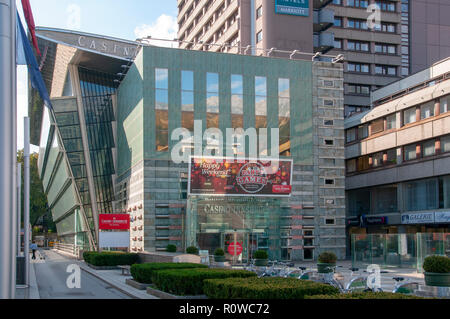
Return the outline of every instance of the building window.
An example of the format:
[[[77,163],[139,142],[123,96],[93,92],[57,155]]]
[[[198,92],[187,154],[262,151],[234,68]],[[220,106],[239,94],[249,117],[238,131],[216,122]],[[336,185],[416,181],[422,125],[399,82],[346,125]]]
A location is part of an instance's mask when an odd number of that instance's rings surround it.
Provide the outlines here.
[[[369,156],[367,155],[360,157],[357,160],[357,170],[359,171],[363,171],[369,169]]]
[[[441,152],[442,153],[450,152],[450,135],[448,135],[440,138],[440,142]]]
[[[333,0],[333,4],[336,5],[340,5],[338,6],[342,5],[342,1],[344,0]]]
[[[334,48],[337,49],[342,49],[343,47],[343,40],[341,39],[334,39]]]
[[[326,218],[325,221],[325,225],[335,225],[335,219],[333,218]]]
[[[260,6],[256,11],[256,19],[260,18],[261,16],[262,18],[262,6]]]
[[[372,121],[370,125],[371,129],[371,135],[376,134],[384,131],[384,119],[382,118],[380,119],[379,119]]]
[[[155,140],[156,144],[156,151],[168,151],[168,69],[155,69],[155,118],[156,136]]]
[[[386,165],[396,164],[397,162],[397,150],[395,149],[391,149],[386,151],[386,159],[384,163]]]
[[[404,125],[416,122],[416,108],[414,107],[403,111],[403,125]]]
[[[193,132],[194,128],[194,82],[193,71],[181,71],[181,109],[182,113],[181,117],[182,127],[187,129]]]
[[[403,147],[404,159],[406,161],[413,160],[417,158],[416,148],[416,144],[412,144]]]
[[[324,125],[327,126],[333,126],[334,125],[334,121],[332,120],[324,120]]]
[[[422,157],[432,156],[435,155],[435,139],[423,142],[422,141],[421,147],[422,153]]]
[[[343,25],[343,21],[342,17],[335,17],[334,20],[334,26],[337,27],[342,27]]]
[[[404,206],[406,211],[417,211],[424,210],[435,209],[439,208],[438,197],[438,186],[437,179],[430,179],[426,180],[422,180],[404,183],[403,188],[404,202]]]
[[[377,31],[383,32],[394,33],[396,32],[396,25],[391,23],[383,23],[379,24],[375,24],[374,26],[374,30]]]
[[[347,87],[347,94],[365,95],[366,96],[370,95],[370,86],[366,85],[348,84]]]
[[[259,31],[256,36],[256,42],[258,43],[262,41],[263,37],[262,31]]]
[[[231,94],[232,92],[231,101],[231,107],[232,127],[236,129],[237,128],[244,128],[243,117],[243,76],[241,75],[231,74]]]
[[[368,137],[368,124],[366,124],[358,126],[358,139],[360,140],[364,139]]]
[[[262,128],[267,128],[267,77],[260,77],[256,76],[255,79],[255,115],[256,127],[257,129]]]
[[[285,78],[279,78],[278,81],[278,105],[279,127],[279,151],[281,156],[291,156],[290,141],[290,126],[291,122],[290,113],[290,80]]]
[[[446,96],[440,99],[440,112],[441,114],[450,111],[449,102],[450,96]]]
[[[348,41],[347,44],[347,50],[355,51],[359,51],[368,52],[369,50],[369,44],[368,42],[356,41]]]
[[[434,101],[431,101],[427,103],[420,106],[421,120],[424,119],[434,116]]]
[[[397,72],[397,67],[393,66],[383,65],[376,65],[375,68],[375,74],[386,75],[392,76],[396,76]]]
[[[346,171],[347,173],[351,173],[356,171],[356,159],[351,159],[346,161]]]
[[[347,0],[347,6],[359,8],[367,8],[368,6],[369,1],[367,0]]]
[[[324,142],[325,145],[330,146],[334,145],[334,141],[333,140],[325,139]]]
[[[396,114],[391,115],[386,117],[387,126],[386,129],[388,130],[397,128],[396,127]]]
[[[206,85],[207,91],[206,101],[207,123],[207,128],[219,128],[219,77],[218,73],[207,73],[206,79],[207,81]]]
[[[369,73],[369,64],[356,63],[352,63],[350,61],[347,65],[347,71],[350,72],[368,73]]]
[[[350,28],[355,29],[368,30],[367,21],[365,20],[353,19],[349,18],[347,21],[347,27]]]
[[[380,8],[382,11],[395,12],[396,10],[396,6],[395,2],[389,1],[377,0],[376,3]]]
[[[357,139],[356,132],[357,134],[357,129],[355,128],[351,128],[347,130],[346,131],[346,142],[349,143],[356,140]]]
[[[383,158],[384,154],[383,152],[379,152],[371,155],[372,159],[372,167],[378,167],[383,165]]]
[[[376,44],[375,45],[375,53],[390,54],[395,55],[396,53],[396,47],[395,45],[383,44],[378,43]]]

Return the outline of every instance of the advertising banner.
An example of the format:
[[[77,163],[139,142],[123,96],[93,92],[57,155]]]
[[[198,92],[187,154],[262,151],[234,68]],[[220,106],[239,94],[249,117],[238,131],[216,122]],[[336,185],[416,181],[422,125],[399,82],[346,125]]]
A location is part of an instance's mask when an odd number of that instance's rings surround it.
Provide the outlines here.
[[[287,14],[301,16],[309,16],[309,0],[275,0],[275,12],[281,14]]]
[[[130,226],[130,218],[128,214],[99,214],[99,229],[102,230],[129,230]]]
[[[290,196],[292,188],[291,184],[292,174],[292,160],[261,160],[208,157],[192,157],[190,161],[188,191],[188,195],[219,196],[249,196],[286,197]]]

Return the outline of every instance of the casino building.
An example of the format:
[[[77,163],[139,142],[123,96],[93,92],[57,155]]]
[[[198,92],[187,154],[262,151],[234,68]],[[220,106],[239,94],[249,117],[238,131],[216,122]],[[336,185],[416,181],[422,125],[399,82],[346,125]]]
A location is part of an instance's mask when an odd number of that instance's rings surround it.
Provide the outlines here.
[[[224,248],[227,258],[236,262],[246,262],[257,248],[267,250],[271,259],[292,260],[314,260],[321,251],[334,251],[340,259],[345,257],[345,217],[343,83],[343,69],[341,64],[263,57],[163,48],[103,36],[56,29],[37,28],[37,37],[43,56],[39,61],[53,104],[53,110],[44,109],[35,92],[31,91],[30,112],[32,119],[32,143],[40,146],[39,169],[60,240],[66,243],[94,248],[99,246],[99,214],[121,213],[130,215],[130,252],[163,252],[169,244],[174,244],[180,252],[193,245],[213,253],[216,248]],[[242,139],[227,136],[227,129],[243,128]],[[268,162],[251,161],[255,149],[258,155],[276,159]],[[184,161],[174,160],[179,154],[190,154],[196,157],[185,156]],[[229,247],[241,247],[238,253]],[[229,159],[229,154],[243,160]]]

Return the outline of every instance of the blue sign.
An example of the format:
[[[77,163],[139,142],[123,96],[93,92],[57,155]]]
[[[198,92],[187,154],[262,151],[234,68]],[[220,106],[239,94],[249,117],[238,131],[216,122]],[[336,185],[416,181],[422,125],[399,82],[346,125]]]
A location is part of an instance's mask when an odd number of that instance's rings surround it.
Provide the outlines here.
[[[275,0],[275,12],[281,14],[286,14],[300,16],[309,16],[309,0]]]

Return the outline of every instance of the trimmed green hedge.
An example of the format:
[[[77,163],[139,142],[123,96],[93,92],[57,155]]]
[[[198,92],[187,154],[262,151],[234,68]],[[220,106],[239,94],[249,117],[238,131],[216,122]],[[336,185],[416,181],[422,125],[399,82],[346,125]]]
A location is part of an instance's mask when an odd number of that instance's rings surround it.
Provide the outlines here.
[[[152,284],[152,277],[155,271],[173,269],[181,269],[204,268],[208,268],[208,266],[200,264],[190,263],[145,263],[143,264],[135,264],[130,267],[130,272],[134,280],[140,283],[148,284]]]
[[[340,293],[338,289],[329,285],[305,280],[299,280],[295,278],[265,277],[267,278],[240,278],[218,279],[209,279],[204,281],[204,292],[209,298],[218,299],[303,299],[307,296],[312,295],[322,295],[335,294]]]
[[[134,253],[112,252],[83,252],[83,259],[88,263],[95,266],[107,266],[128,265],[136,264],[139,260],[139,255]]]
[[[399,293],[381,292],[355,292],[353,293],[329,295],[322,295],[306,296],[306,299],[427,299],[425,298],[412,295],[407,295]]]
[[[244,270],[211,269],[181,269],[179,270],[164,270],[156,271],[152,277],[153,282],[157,288],[163,291],[177,295],[199,295],[204,294],[203,283],[205,279],[240,277],[240,278],[251,277],[256,277],[256,273]]]
[[[450,273],[450,258],[446,256],[434,255],[430,256],[429,256],[424,259],[423,268],[425,272],[436,273]]]

